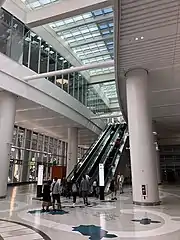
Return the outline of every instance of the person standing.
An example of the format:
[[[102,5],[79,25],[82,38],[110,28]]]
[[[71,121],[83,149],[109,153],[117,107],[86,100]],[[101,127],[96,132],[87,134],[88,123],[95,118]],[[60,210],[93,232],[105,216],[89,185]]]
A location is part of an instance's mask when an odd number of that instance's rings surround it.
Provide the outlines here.
[[[78,185],[76,181],[74,180],[72,184],[72,189],[73,203],[73,207],[75,207],[77,197],[78,193]]]
[[[52,195],[53,203],[53,210],[56,211],[56,208],[55,205],[57,201],[58,210],[59,210],[63,209],[61,207],[60,194],[61,196],[61,187],[59,181],[58,183],[58,178],[56,177],[55,176],[54,181],[51,186]]]
[[[84,202],[85,205],[88,205],[88,197],[89,189],[90,185],[89,187],[89,182],[86,177],[86,175],[84,175],[80,185],[80,190],[82,193],[82,195]]]
[[[43,190],[43,197],[42,210],[43,212],[48,211],[49,211],[49,207],[51,204],[51,182],[50,180],[44,185]]]
[[[117,200],[117,196],[116,198],[117,194],[117,183],[114,177],[113,178],[110,185],[111,196],[111,200]]]
[[[97,198],[97,181],[96,179],[93,183],[93,196]]]
[[[124,193],[123,188],[124,181],[124,177],[123,174],[121,175],[120,176],[119,182],[120,194],[123,193]]]

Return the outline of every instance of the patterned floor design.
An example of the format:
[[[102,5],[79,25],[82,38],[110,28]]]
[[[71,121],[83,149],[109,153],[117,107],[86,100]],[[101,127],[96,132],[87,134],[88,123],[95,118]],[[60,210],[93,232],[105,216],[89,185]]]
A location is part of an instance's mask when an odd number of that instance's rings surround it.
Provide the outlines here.
[[[46,234],[35,228],[26,224],[20,223],[18,223],[14,221],[12,221],[1,219],[0,222],[0,240],[50,240],[50,239]]]

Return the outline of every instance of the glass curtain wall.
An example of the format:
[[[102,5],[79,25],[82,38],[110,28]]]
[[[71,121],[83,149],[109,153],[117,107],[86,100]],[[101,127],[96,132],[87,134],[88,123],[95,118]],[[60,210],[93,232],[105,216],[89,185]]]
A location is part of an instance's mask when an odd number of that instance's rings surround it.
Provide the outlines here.
[[[9,13],[2,8],[0,11],[0,52],[10,57],[14,60],[24,65],[29,68],[38,73],[44,73],[53,71],[67,69],[73,66],[59,53],[49,44],[40,37],[30,30],[21,22]],[[88,82],[81,73],[74,72],[69,74],[62,74],[58,76],[48,77],[47,80],[48,80],[62,89],[68,93],[79,101],[86,106],[87,106],[95,113],[103,113],[109,111],[109,110],[101,98],[98,93],[92,86],[88,86]]]
[[[11,183],[31,181],[37,181],[38,167],[42,163],[44,166],[44,179],[46,180],[50,178],[50,168],[54,165],[66,166],[67,150],[67,143],[57,139],[37,133],[27,129],[22,128],[15,126],[13,134],[13,144],[11,150],[11,154],[9,171],[8,182]]]
[[[106,104],[103,101],[100,97],[96,90],[90,85],[86,87],[89,89],[85,92],[87,92],[87,106],[92,112],[96,114],[96,113],[100,113],[101,114],[106,113],[110,111]]]
[[[52,46],[45,41],[39,36],[30,30],[20,21],[5,10],[1,8],[0,11],[0,52],[8,56],[14,60],[24,65],[29,68],[38,73],[44,73],[52,71],[61,70],[69,68],[72,66],[61,54],[54,50]],[[57,76],[49,77],[47,79],[61,88],[82,103],[86,105],[86,89],[87,81],[81,74],[79,78],[79,73],[72,73],[74,74],[69,74]],[[80,83],[78,82],[80,77]]]

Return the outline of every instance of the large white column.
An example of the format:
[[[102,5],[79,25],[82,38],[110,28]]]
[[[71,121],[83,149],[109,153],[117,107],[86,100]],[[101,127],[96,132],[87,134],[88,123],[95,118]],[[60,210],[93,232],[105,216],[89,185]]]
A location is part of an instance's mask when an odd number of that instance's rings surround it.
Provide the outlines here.
[[[69,174],[73,169],[77,162],[78,156],[78,129],[76,128],[68,128],[68,151],[67,156],[68,154],[67,159],[67,177]]]
[[[128,121],[130,142],[131,166],[132,176],[133,198],[133,203],[141,205],[154,205],[159,204],[159,196],[157,178],[156,161],[154,158],[154,144],[152,130],[152,120],[150,112],[148,92],[148,74],[146,70],[142,69],[135,69],[129,70],[126,74],[127,80],[126,84],[127,92]]]
[[[5,92],[1,92],[0,95],[0,198],[5,197],[7,193],[7,185],[9,168],[10,156],[11,147],[12,143],[13,133],[15,119],[16,107],[16,96],[12,95],[11,93]]]

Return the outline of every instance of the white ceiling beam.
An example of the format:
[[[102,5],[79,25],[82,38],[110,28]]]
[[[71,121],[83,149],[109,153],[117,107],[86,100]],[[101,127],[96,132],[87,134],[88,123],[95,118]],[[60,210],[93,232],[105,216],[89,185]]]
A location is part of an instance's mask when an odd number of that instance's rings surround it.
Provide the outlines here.
[[[105,74],[94,76],[91,77],[89,81],[90,86],[91,85],[96,84],[100,84],[102,83],[115,81],[115,74],[113,73],[108,73],[110,74]]]
[[[73,67],[66,69],[54,71],[49,72],[45,73],[36,74],[29,76],[24,77],[23,80],[27,81],[31,80],[44,78],[47,77],[55,76],[63,74],[69,74],[69,73],[85,71],[90,69],[94,69],[110,67],[114,66],[114,60],[111,60],[109,61],[97,63],[93,63],[84,65],[83,66]]]
[[[27,13],[26,23],[31,27],[35,27],[43,25],[63,19],[68,18],[88,12],[99,9],[111,6],[112,4],[112,0],[85,0],[87,1],[81,0],[67,0],[69,1],[64,1],[52,4],[49,5],[39,9],[31,11]]]
[[[85,56],[81,56],[81,61],[84,60],[90,59],[98,57],[107,56],[111,56],[109,55],[114,53],[114,51],[110,50],[112,51],[107,52],[103,52],[92,54],[94,53],[89,54]]]

